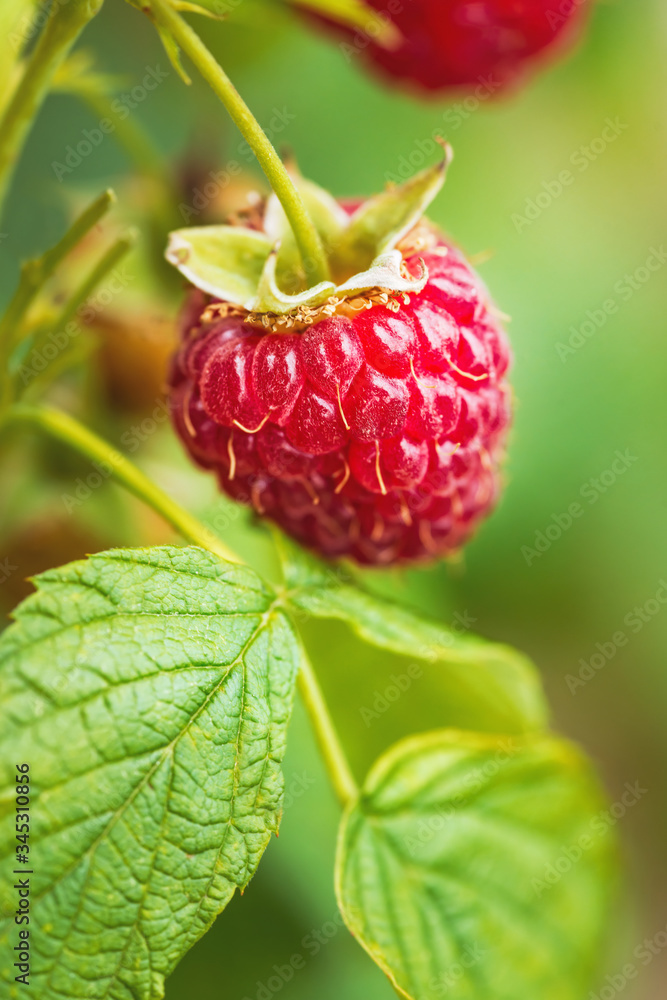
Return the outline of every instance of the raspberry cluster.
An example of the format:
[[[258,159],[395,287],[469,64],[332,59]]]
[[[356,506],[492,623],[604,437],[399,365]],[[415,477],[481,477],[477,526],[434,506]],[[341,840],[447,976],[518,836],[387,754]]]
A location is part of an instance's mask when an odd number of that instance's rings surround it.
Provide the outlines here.
[[[485,96],[510,86],[541,58],[559,50],[572,39],[581,23],[589,0],[418,0],[387,6],[386,0],[364,0],[377,16],[390,19],[401,34],[400,42],[393,48],[383,47],[374,40],[373,33],[363,34],[334,20],[304,11],[305,16],[321,23],[347,38],[352,51],[356,50],[387,78],[408,82],[425,91],[438,91],[450,88],[483,86]],[[369,25],[374,16],[369,11]]]
[[[299,331],[270,332],[238,315],[203,323],[200,317],[210,298],[194,291],[184,313],[182,345],[172,366],[170,403],[176,429],[196,463],[215,472],[225,492],[276,522],[301,543],[329,557],[349,556],[361,563],[379,565],[430,558],[458,550],[493,505],[498,491],[498,467],[510,418],[509,391],[505,376],[509,362],[509,347],[481,283],[458,250],[437,235],[425,253],[405,256],[404,265],[414,275],[425,264],[429,277],[421,293],[360,309],[346,308]]]

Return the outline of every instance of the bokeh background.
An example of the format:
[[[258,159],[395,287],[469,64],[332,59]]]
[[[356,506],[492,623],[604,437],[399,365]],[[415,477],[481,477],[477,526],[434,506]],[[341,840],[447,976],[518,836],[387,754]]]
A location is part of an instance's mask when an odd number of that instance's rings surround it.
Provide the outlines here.
[[[438,127],[455,147],[455,163],[431,214],[475,259],[498,304],[511,318],[517,414],[507,462],[507,485],[500,507],[459,561],[417,571],[371,574],[371,585],[451,624],[466,622],[484,636],[507,641],[531,654],[542,671],[558,729],[583,743],[602,771],[613,802],[635,781],[646,791],[619,822],[628,876],[617,906],[608,972],[634,962],[640,975],[621,992],[629,1000],[659,1000],[667,977],[667,948],[643,966],[634,948],[667,930],[667,723],[667,606],[653,601],[667,577],[667,195],[667,8],[662,0],[602,0],[595,7],[587,35],[576,51],[510,98],[469,103],[420,100],[376,83],[337,43],[314,34],[277,1],[241,0],[223,24],[197,19],[199,29],[278,146],[292,149],[304,173],[339,195],[371,194],[388,180],[437,158],[429,138]],[[130,110],[129,122],[144,129],[158,156],[144,155],[143,174],[123,147],[120,127],[66,172],[57,167],[102,117],[73,94],[49,97],[17,172],[0,245],[0,290],[5,300],[16,281],[18,261],[58,238],[76,206],[108,184],[116,187],[120,203],[104,234],[132,222],[143,232],[141,247],[123,266],[124,286],[80,338],[93,366],[71,368],[52,394],[121,445],[170,492],[211,522],[261,573],[275,574],[273,554],[263,530],[217,495],[209,478],[189,467],[166,425],[160,394],[181,286],[150,259],[176,206],[174,225],[219,218],[263,183],[222,108],[197,78],[187,89],[169,65],[148,19],[118,0],[109,0],[80,43],[103,73],[121,74],[117,91],[130,94],[151,67],[166,77]],[[336,920],[331,875],[338,811],[298,704],[287,759],[287,804],[279,841],[271,845],[249,890],[229,907],[168,981],[167,1000],[267,1000],[266,981],[297,952],[306,965],[273,994],[294,1000],[388,1000],[393,994],[385,979]],[[110,545],[155,543],[172,539],[160,521],[109,483],[74,493],[91,469],[66,451],[23,435],[2,443],[0,554],[14,570],[0,585],[2,616],[27,592],[26,575]],[[405,734],[450,721],[427,671],[397,703],[366,725],[363,712],[407,663],[361,646],[344,627],[319,624],[308,628],[308,642],[359,776],[389,742]],[[225,171],[232,160],[243,168],[188,220],[183,214],[212,171]],[[525,550],[577,500],[585,512],[538,556]],[[585,684],[572,681],[597,652],[606,661]],[[610,473],[618,450],[629,457],[623,474]],[[617,124],[613,142],[598,142],[608,119]],[[575,177],[561,193],[554,182],[565,168]],[[175,192],[165,204],[159,163]],[[96,235],[72,267],[97,252]],[[641,270],[654,252],[663,264],[653,272]],[[608,644],[619,630],[629,637],[623,648]]]

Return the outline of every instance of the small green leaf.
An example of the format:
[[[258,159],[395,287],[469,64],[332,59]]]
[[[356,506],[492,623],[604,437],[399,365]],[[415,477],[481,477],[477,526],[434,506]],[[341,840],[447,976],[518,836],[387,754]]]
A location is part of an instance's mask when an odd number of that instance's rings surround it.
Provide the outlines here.
[[[259,284],[266,264],[273,247],[272,241],[263,233],[243,227],[218,225],[177,230],[171,233],[165,258],[197,287],[218,298],[238,304],[248,309],[254,308]]]
[[[392,603],[348,582],[339,574],[299,548],[280,533],[276,533],[291,603],[301,612],[320,618],[332,618],[344,621],[366,642],[404,656],[428,661],[444,673],[458,700],[474,708],[477,726],[491,731],[521,733],[543,728],[547,721],[547,708],[538,672],[527,658],[511,647],[486,641],[474,635],[457,633],[438,623],[423,619],[408,609]]]
[[[155,1000],[163,995],[164,978],[253,874],[281,815],[283,791],[281,765],[299,655],[291,625],[275,603],[275,597],[251,570],[221,560],[198,548],[164,548],[111,551],[40,575],[37,592],[19,606],[15,622],[0,639],[0,701],[3,707],[0,743],[0,797],[4,804],[0,833],[3,880],[0,884],[0,982],[13,982],[16,894],[13,885],[15,763],[29,762],[31,791],[31,988],[41,1000],[69,998]]]
[[[183,82],[187,85],[191,85],[192,81],[189,75],[182,64],[180,48],[178,44],[169,31],[160,24],[156,24],[156,28],[163,45],[166,54],[172,66]]]
[[[439,163],[420,172],[400,185],[388,189],[362,203],[352,216],[333,257],[333,265],[355,272],[367,268],[370,261],[394,248],[399,241],[415,226],[444,184],[447,169],[452,157],[451,148],[446,146],[444,159]]]
[[[368,777],[359,800],[344,816],[340,832],[336,870],[336,890],[341,911],[351,932],[388,976],[400,996],[414,1000],[538,1000],[581,1000],[593,982],[608,909],[615,862],[612,824],[603,822],[603,796],[588,764],[573,746],[554,738],[514,739],[442,730],[401,742],[380,759]]]

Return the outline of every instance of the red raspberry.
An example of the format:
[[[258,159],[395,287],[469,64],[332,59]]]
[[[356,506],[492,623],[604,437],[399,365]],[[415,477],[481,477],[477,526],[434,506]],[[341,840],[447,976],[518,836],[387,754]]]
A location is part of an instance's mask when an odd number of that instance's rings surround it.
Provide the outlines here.
[[[386,0],[366,0],[367,5],[379,15],[368,14],[370,26],[377,15],[391,20],[402,36],[396,48],[388,49],[376,44],[371,28],[367,34],[305,10],[307,18],[327,25],[348,39],[352,51],[360,53],[390,79],[407,81],[421,89],[431,91],[460,87],[468,88],[481,87],[485,98],[504,89],[521,77],[540,57],[558,51],[574,38],[590,0],[439,0],[410,0],[399,5],[395,13],[388,13]]]
[[[298,332],[268,333],[235,316],[204,323],[196,320],[209,299],[195,291],[187,307],[183,343],[172,368],[170,401],[175,425],[190,454],[203,467],[216,471],[221,487],[231,496],[270,518],[302,543],[330,557],[350,556],[364,564],[384,564],[429,558],[458,550],[493,505],[498,491],[498,467],[509,421],[509,391],[505,378],[510,350],[480,282],[458,250],[432,234],[429,249],[420,255],[408,252],[404,264],[413,273],[419,273],[421,259],[430,272],[426,286],[395,311],[382,303],[354,313],[349,307]]]

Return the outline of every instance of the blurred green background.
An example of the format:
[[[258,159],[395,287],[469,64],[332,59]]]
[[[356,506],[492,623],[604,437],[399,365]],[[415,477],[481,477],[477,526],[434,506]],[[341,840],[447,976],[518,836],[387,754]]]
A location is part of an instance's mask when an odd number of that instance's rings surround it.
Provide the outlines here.
[[[629,871],[629,890],[619,901],[609,973],[633,961],[641,973],[622,995],[657,1000],[667,978],[667,949],[643,967],[633,949],[667,928],[667,794],[667,606],[649,603],[667,577],[667,260],[654,272],[640,270],[651,255],[667,251],[667,9],[661,0],[611,0],[596,5],[589,32],[577,50],[520,93],[502,101],[424,103],[375,82],[335,44],[309,32],[281,4],[243,0],[223,24],[197,19],[197,26],[276,143],[294,150],[303,172],[339,195],[371,194],[410,162],[414,168],[437,158],[428,138],[439,127],[454,146],[456,161],[431,215],[473,256],[490,254],[479,268],[499,306],[511,317],[517,414],[507,462],[507,487],[499,508],[459,562],[418,571],[371,574],[371,584],[450,623],[467,619],[480,634],[510,642],[530,654],[542,670],[558,728],[583,743],[602,769],[612,802],[636,780],[647,792],[619,823]],[[253,883],[184,960],[168,983],[167,1000],[263,1000],[262,985],[297,952],[307,957],[306,966],[276,992],[291,1000],[388,1000],[393,994],[385,979],[336,921],[331,874],[338,811],[298,704],[287,759],[287,807],[279,841],[271,845]],[[26,573],[113,544],[152,542],[170,538],[162,526],[108,483],[68,515],[61,495],[89,470],[67,452],[21,437],[3,455],[0,549]],[[54,95],[41,113],[16,176],[0,248],[0,290],[6,299],[17,277],[17,261],[58,238],[74,205],[109,183],[120,193],[117,217],[146,227],[150,192],[130,178],[134,167],[112,134],[59,180],[55,167],[100,119],[73,96]],[[164,81],[132,110],[180,181],[184,205],[203,176],[234,160],[255,171],[224,111],[198,79],[187,89],[169,66],[148,19],[118,0],[109,0],[81,42],[104,71],[126,74],[121,91],[132,91],[152,66],[168,72]],[[361,713],[406,663],[360,646],[342,626],[316,625],[306,633],[338,723],[360,776],[381,749],[401,734],[448,724],[428,672],[391,708],[367,726]],[[61,402],[88,410],[87,418],[120,443],[137,443],[135,458],[178,498],[207,517],[261,572],[274,574],[273,556],[262,531],[217,496],[209,478],[190,469],[162,419],[150,430],[133,431],[154,407],[110,387],[104,361],[91,379],[74,373],[55,391]],[[128,288],[108,310],[138,324],[174,314],[180,288],[159,286],[140,252],[127,263]],[[538,556],[522,553],[577,500],[585,512]],[[0,586],[3,613],[21,596],[17,576]],[[607,660],[584,685],[571,682],[597,652]],[[223,190],[223,200],[262,182],[256,174]],[[609,475],[617,451],[631,455],[626,472]],[[115,358],[119,381],[134,367],[129,355]],[[613,142],[597,142],[608,118],[617,124]],[[568,168],[575,179],[559,193],[556,178]],[[622,649],[608,646],[619,629],[629,637]],[[150,336],[164,344],[159,324]]]

